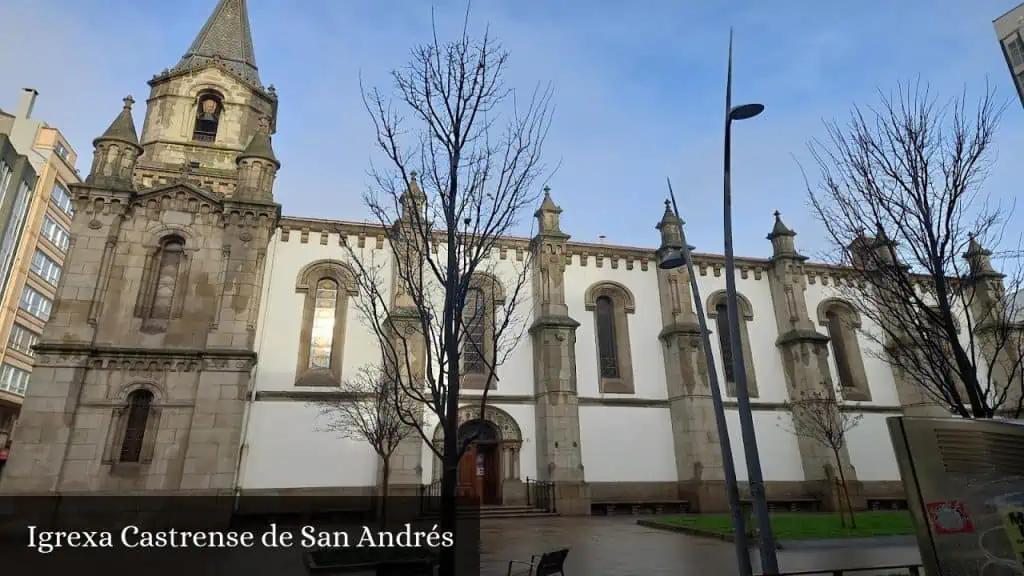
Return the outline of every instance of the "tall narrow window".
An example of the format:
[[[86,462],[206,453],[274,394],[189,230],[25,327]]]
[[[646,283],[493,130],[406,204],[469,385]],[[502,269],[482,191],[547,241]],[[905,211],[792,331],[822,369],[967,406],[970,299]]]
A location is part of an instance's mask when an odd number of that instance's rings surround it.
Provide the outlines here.
[[[846,331],[842,325],[843,320],[834,308],[825,313],[828,321],[828,330],[829,336],[832,342],[833,353],[837,369],[840,385],[845,388],[854,386],[854,383],[847,348],[846,335]]]
[[[729,389],[735,390],[735,376],[728,318],[728,309],[725,303],[720,303],[715,307],[716,315],[716,323],[723,365],[723,372]]]
[[[170,318],[179,273],[183,255],[184,245],[180,238],[172,237],[165,241],[161,249],[159,262],[150,315],[153,318]]]
[[[199,98],[197,106],[195,128],[194,127],[193,140],[202,142],[214,142],[216,139],[222,107],[221,101],[219,97],[213,94],[205,94]]]
[[[463,372],[469,374],[484,374],[486,370],[485,354],[486,350],[486,317],[487,313],[485,298],[481,288],[472,288],[467,291],[463,312],[465,334],[462,349]]]
[[[338,301],[338,283],[332,279],[324,278],[317,283],[316,288],[310,344],[309,361],[309,368],[320,369],[330,369]]]
[[[860,326],[859,316],[852,306],[840,300],[831,299],[823,302],[819,307],[819,323],[826,327],[837,379],[844,398],[848,400],[870,400],[870,392],[855,328]]]
[[[623,285],[609,281],[603,281],[589,287],[584,296],[585,309],[593,313],[593,319],[597,364],[598,388],[599,393],[631,394],[635,392],[632,369],[628,315],[634,313],[635,309],[634,299],[630,291]]]
[[[151,392],[144,390],[136,390],[130,394],[128,400],[129,404],[126,425],[119,458],[120,462],[138,462],[142,451],[144,437],[149,416],[153,396]]]
[[[708,317],[714,319],[717,333],[722,363],[722,372],[725,378],[726,395],[736,397],[737,374],[734,367],[735,356],[732,345],[734,338],[738,343],[744,366],[748,395],[752,398],[759,397],[748,329],[748,325],[754,318],[751,303],[741,294],[737,294],[739,320],[738,333],[734,333],[729,321],[729,309],[726,291],[720,290],[710,295],[707,306]]]
[[[615,330],[614,313],[614,304],[608,296],[597,297],[595,304],[598,338],[600,366],[600,377],[605,378],[619,378],[620,374]]]

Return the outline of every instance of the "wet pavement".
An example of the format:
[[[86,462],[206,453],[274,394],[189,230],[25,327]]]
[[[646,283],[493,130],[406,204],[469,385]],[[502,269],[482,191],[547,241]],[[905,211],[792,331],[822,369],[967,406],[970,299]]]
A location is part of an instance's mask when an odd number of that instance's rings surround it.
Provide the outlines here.
[[[529,560],[531,555],[566,547],[570,548],[565,568],[566,576],[714,576],[735,574],[736,560],[732,543],[636,525],[637,516],[596,517],[561,517],[490,519],[481,521],[481,575],[505,575],[509,559]],[[898,537],[834,541],[829,545],[818,541],[812,545],[793,544],[778,552],[780,568],[786,570],[830,569],[911,564],[920,562],[919,552],[912,538]],[[756,550],[752,550],[755,573],[759,568]],[[868,576],[871,572],[858,573]]]

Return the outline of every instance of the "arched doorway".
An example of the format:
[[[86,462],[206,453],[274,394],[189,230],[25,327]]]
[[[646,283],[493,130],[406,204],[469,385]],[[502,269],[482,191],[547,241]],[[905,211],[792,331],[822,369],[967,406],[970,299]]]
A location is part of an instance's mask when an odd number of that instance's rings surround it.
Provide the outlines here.
[[[519,426],[511,415],[494,406],[488,406],[482,411],[479,405],[468,405],[460,407],[458,415],[458,436],[460,440],[471,440],[469,448],[460,460],[458,472],[458,494],[462,497],[472,499],[483,504],[523,504],[526,500],[525,486],[520,479],[520,450],[523,439]],[[443,432],[438,425],[433,434],[435,446],[443,443]],[[440,480],[441,467],[440,460],[435,458],[433,469],[434,481]]]
[[[501,504],[500,484],[499,435],[493,424],[483,420],[476,419],[463,423],[458,430],[459,444],[470,443],[459,463],[458,484],[458,497],[486,504]]]

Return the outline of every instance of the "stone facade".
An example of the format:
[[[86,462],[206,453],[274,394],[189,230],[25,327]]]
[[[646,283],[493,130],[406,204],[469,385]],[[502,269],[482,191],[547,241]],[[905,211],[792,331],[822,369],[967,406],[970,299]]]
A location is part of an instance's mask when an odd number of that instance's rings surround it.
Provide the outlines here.
[[[270,187],[277,163],[269,149],[269,135],[277,100],[253,78],[240,78],[214,54],[204,65],[154,76],[141,145],[131,117],[131,98],[107,131],[94,142],[94,162],[87,182],[71,187],[75,205],[70,263],[59,288],[56,308],[37,348],[39,369],[34,373],[1,487],[6,493],[49,492],[221,491],[233,489],[237,470],[244,406],[255,361],[254,338],[267,245],[280,215]],[[200,142],[190,138],[203,90],[216,91],[220,105],[212,139]],[[148,403],[141,418],[135,414],[131,397],[143,390]],[[270,165],[269,178],[249,179],[246,171]],[[210,22],[192,49],[208,50]],[[242,3],[224,0],[210,21],[224,16],[224,6]],[[141,446],[126,450],[131,435],[141,437]]]
[[[392,338],[408,343],[409,363],[395,359],[398,370],[422,370],[427,357],[410,297],[397,289],[395,254],[415,254],[415,246],[384,246],[411,237],[400,233],[427,199],[413,176],[402,202],[403,216],[389,227],[307,218],[280,218],[273,190],[279,164],[270,142],[276,127],[277,95],[259,83],[243,0],[222,0],[181,62],[153,77],[141,141],[136,134],[129,100],[107,131],[94,142],[95,156],[89,179],[72,189],[76,208],[71,251],[52,318],[44,333],[9,463],[0,482],[2,492],[212,492],[230,490],[262,494],[368,494],[380,481],[380,461],[367,445],[318,430],[314,400],[338,394],[337,384],[380,357],[377,339],[362,325],[345,245],[378,258],[390,289]],[[575,242],[561,227],[561,211],[546,189],[534,238],[500,238],[487,264],[495,280],[531,255],[526,301],[528,336],[509,355],[494,381],[464,386],[460,421],[493,425],[500,503],[517,504],[526,500],[529,481],[552,482],[561,514],[588,514],[594,502],[687,501],[693,510],[718,511],[726,508],[720,441],[712,405],[707,351],[723,376],[725,355],[715,334],[710,351],[703,350],[690,285],[692,279],[712,303],[723,288],[721,255],[694,253],[694,279],[683,268],[664,270],[650,266],[681,242],[680,223],[668,209],[660,219],[660,250]],[[786,402],[806,392],[842,393],[820,309],[850,277],[840,268],[808,262],[795,248],[793,231],[776,218],[770,259],[738,258],[737,283],[744,309],[743,348],[750,373],[753,416],[770,500],[813,499],[834,508],[832,454],[784,429],[793,419]],[[933,409],[906,379],[865,353],[857,399],[843,396],[843,408],[866,417],[839,458],[857,504],[902,494],[884,417]],[[405,441],[392,459],[392,493],[412,492],[438,475],[435,457],[419,437]],[[337,287],[325,370],[310,363],[316,281],[327,278]],[[722,378],[721,387],[740,486],[747,480],[738,430],[735,393]],[[997,276],[985,273],[978,289],[998,290]],[[983,253],[974,251],[971,269],[987,270]],[[481,412],[477,399],[486,388],[489,406]],[[845,350],[868,350],[867,340]]]

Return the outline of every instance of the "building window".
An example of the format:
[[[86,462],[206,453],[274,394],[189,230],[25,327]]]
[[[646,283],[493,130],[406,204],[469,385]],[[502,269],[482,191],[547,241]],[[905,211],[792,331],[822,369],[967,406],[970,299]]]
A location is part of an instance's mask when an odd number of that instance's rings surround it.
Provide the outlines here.
[[[1013,35],[1005,44],[1008,56],[1014,68],[1024,66],[1024,44],[1019,35]]]
[[[41,278],[53,286],[57,286],[61,275],[62,269],[59,264],[37,248],[33,256],[31,266],[31,270]]]
[[[487,318],[486,301],[482,290],[475,286],[467,291],[463,309],[463,329],[465,333],[461,350],[462,364],[462,374],[482,375],[486,373],[487,367],[485,352],[487,348],[486,333],[486,323]]]
[[[34,356],[34,352],[32,348],[38,341],[39,337],[36,333],[19,324],[15,323],[12,327],[11,333],[8,342],[8,348],[15,350],[29,356]]]
[[[25,221],[26,214],[33,192],[26,182],[20,182],[8,222],[6,230],[0,243],[0,273],[3,279],[3,287],[5,291],[9,274],[21,236]]]
[[[338,261],[322,260],[307,265],[300,273],[297,280],[296,291],[305,294],[299,338],[299,356],[296,371],[296,385],[311,386],[336,386],[340,384],[344,341],[345,321],[348,304],[348,297],[357,294],[355,276],[348,267]]]
[[[206,93],[201,95],[198,101],[196,111],[196,120],[193,135],[193,140],[201,142],[214,142],[216,139],[220,118],[222,111],[222,100],[218,95],[211,93]]]
[[[498,309],[505,301],[504,287],[496,277],[485,273],[476,273],[469,281],[463,305],[462,316],[462,338],[460,348],[460,375],[463,388],[477,390],[497,387],[495,345],[494,338]]]
[[[628,320],[627,315],[635,312],[635,301],[630,291],[621,284],[606,281],[590,286],[585,295],[585,308],[593,313],[599,386],[600,393],[634,393],[634,388],[632,373]]]
[[[68,160],[69,151],[66,146],[64,146],[63,142],[58,141],[55,145],[54,149],[56,154],[66,161]]]
[[[614,305],[608,296],[597,297],[595,310],[597,335],[600,365],[600,378],[619,378],[619,367],[614,322]]]
[[[826,327],[830,341],[829,346],[843,398],[850,400],[866,401],[871,399],[870,392],[857,335],[857,330],[860,326],[859,316],[854,308],[848,303],[832,299],[821,302],[818,308],[818,323]]]
[[[153,294],[153,299],[150,310],[150,318],[170,319],[183,253],[184,245],[181,239],[177,237],[171,237],[163,242],[160,252],[160,256]]]
[[[52,309],[52,301],[30,286],[26,285],[23,291],[19,306],[23,310],[35,317],[45,322],[49,319]]]
[[[709,296],[707,309],[709,317],[714,320],[718,338],[720,356],[722,360],[722,372],[725,378],[727,396],[736,397],[736,377],[733,352],[731,343],[734,336],[738,337],[742,352],[746,375],[748,396],[752,398],[759,397],[754,366],[751,350],[748,323],[753,320],[752,306],[744,296],[738,294],[737,298],[739,305],[739,335],[733,335],[729,325],[728,314],[728,304],[725,290],[721,290]]]
[[[66,252],[69,246],[70,234],[69,230],[54,220],[49,215],[45,215],[42,230],[42,235],[61,251]]]
[[[27,388],[30,372],[4,362],[0,368],[0,389],[20,396],[24,396]]]
[[[139,462],[142,451],[144,439],[153,397],[152,393],[146,390],[137,390],[129,394],[127,418],[119,459],[120,462]]]
[[[338,283],[332,279],[324,278],[317,283],[314,304],[314,308],[308,367],[314,369],[330,369],[337,309],[338,305]]]
[[[71,197],[66,188],[61,183],[56,182],[51,194],[51,203],[70,217],[74,217],[74,209]]]

